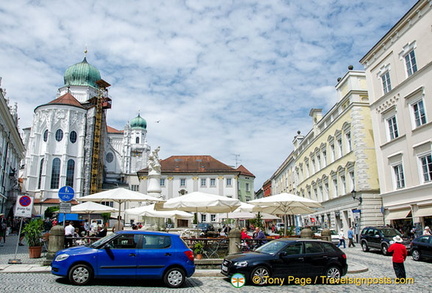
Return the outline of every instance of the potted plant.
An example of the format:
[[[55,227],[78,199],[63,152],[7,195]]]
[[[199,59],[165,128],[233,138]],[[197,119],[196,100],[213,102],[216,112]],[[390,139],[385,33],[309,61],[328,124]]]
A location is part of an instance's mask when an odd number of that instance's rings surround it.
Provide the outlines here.
[[[30,222],[26,224],[22,230],[23,233],[26,241],[29,246],[29,257],[32,258],[37,258],[41,257],[42,247],[41,233],[43,232],[43,220],[39,218],[35,218],[30,221]]]
[[[201,241],[197,241],[197,243],[196,241],[193,247],[193,251],[196,256],[197,259],[202,259],[202,254],[204,250],[204,245]]]

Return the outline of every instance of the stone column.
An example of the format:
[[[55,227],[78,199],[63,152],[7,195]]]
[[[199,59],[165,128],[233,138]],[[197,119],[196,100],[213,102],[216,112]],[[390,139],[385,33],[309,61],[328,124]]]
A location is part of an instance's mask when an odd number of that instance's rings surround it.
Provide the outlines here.
[[[229,239],[229,248],[228,253],[231,254],[240,252],[240,248],[236,245],[241,243],[240,230],[236,228],[233,228],[228,235]]]
[[[43,263],[43,265],[47,266],[51,265],[51,263],[54,259],[55,254],[60,250],[64,249],[64,240],[65,236],[64,227],[60,225],[55,225],[57,226],[52,227],[49,233],[49,238],[48,251],[46,255],[46,259]]]

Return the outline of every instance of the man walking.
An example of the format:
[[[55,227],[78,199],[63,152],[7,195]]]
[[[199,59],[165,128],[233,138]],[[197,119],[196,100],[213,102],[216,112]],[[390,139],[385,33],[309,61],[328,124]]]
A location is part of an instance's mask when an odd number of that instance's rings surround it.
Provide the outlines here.
[[[389,254],[393,252],[392,258],[393,266],[397,278],[401,279],[402,278],[406,279],[406,274],[404,266],[404,262],[407,256],[407,251],[405,245],[402,244],[403,240],[398,234],[397,236],[393,237],[394,244],[393,242],[388,249]]]
[[[350,249],[351,245],[353,247],[355,247],[354,241],[353,240],[354,236],[353,227],[350,227],[348,231],[348,238],[349,242],[348,246]]]
[[[344,235],[343,228],[341,228],[338,235],[339,237],[339,244],[336,246],[339,247],[343,244],[343,248],[346,248],[345,238]]]

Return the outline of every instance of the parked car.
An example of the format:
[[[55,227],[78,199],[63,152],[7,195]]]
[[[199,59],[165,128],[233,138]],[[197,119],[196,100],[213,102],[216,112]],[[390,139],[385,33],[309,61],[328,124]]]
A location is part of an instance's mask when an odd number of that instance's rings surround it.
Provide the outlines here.
[[[257,285],[265,285],[267,281],[266,277],[279,277],[286,278],[287,276],[300,277],[310,277],[325,276],[338,279],[347,273],[348,267],[345,254],[333,244],[326,241],[307,239],[297,239],[281,238],[267,243],[252,252],[232,254],[225,257],[221,266],[221,273],[228,277],[238,273],[242,274],[246,277],[247,281]]]
[[[432,258],[432,236],[430,235],[424,235],[419,237],[418,237],[413,240],[410,245],[410,250],[413,260],[418,261],[424,259]]]
[[[206,236],[210,233],[207,232],[211,232],[215,231],[214,225],[210,223],[198,223],[197,225],[197,229],[200,229],[202,233]]]
[[[389,246],[393,243],[393,237],[399,235],[401,238],[402,236],[400,232],[393,228],[384,226],[384,227],[364,227],[361,233],[360,240],[361,245],[364,252],[368,252],[371,248],[380,250],[384,255],[388,255],[388,250]],[[404,238],[403,244],[409,249],[410,240]]]
[[[74,247],[57,252],[51,265],[52,274],[68,278],[71,283],[77,285],[88,285],[93,278],[121,278],[162,279],[167,287],[181,287],[184,283],[186,277],[191,277],[195,270],[194,257],[192,252],[178,235],[158,232],[135,231],[119,231],[109,235],[89,245]]]
[[[338,234],[335,230],[331,229],[330,228],[331,238],[331,242],[336,245],[339,244],[339,238]],[[317,232],[315,234],[316,237],[321,237],[321,233],[323,229],[321,228],[319,228]]]

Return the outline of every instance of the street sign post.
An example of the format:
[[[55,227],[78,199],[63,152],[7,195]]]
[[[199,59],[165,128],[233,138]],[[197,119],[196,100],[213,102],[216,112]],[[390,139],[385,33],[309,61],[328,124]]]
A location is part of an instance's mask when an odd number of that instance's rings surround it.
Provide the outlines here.
[[[27,195],[22,195],[17,197],[17,200],[15,208],[15,216],[20,217],[27,218],[31,218],[32,216],[33,202],[33,198]]]
[[[74,197],[74,190],[72,187],[68,186],[64,186],[60,188],[58,192],[59,199],[65,202],[71,201]]]
[[[62,213],[70,213],[71,211],[71,203],[69,202],[60,202],[59,207],[59,212]]]

